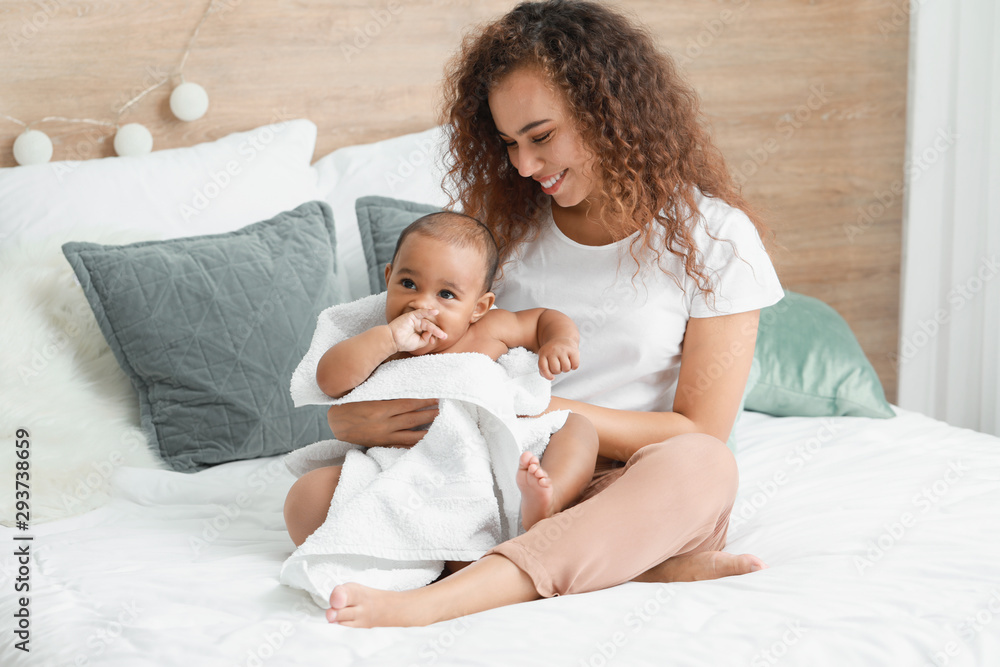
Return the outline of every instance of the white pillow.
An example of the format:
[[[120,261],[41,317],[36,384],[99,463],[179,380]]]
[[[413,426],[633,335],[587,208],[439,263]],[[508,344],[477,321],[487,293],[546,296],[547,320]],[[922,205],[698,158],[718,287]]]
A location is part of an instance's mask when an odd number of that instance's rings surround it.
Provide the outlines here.
[[[30,437],[30,520],[35,523],[76,515],[105,504],[110,498],[113,474],[121,466],[167,468],[149,445],[139,423],[139,403],[136,391],[112,354],[86,298],[59,247],[71,239],[56,231],[47,240],[27,243],[9,242],[0,246],[0,310],[12,325],[0,326],[0,367],[6,371],[0,390],[0,431],[10,439],[18,429],[26,429]],[[82,238],[97,243],[122,244],[150,238],[149,230],[137,231],[90,231]],[[15,494],[0,494],[0,525],[14,525]],[[11,458],[9,465],[0,466],[0,487],[14,489],[16,471]]]
[[[16,236],[21,241],[40,241],[58,233],[98,229],[150,230],[160,239],[231,231],[319,198],[315,171],[310,167],[317,131],[315,124],[308,120],[293,120],[229,135],[219,140],[185,148],[167,149],[135,157],[114,157],[81,161],[67,161],[0,169],[0,244]]]
[[[367,269],[358,228],[355,202],[360,196],[379,195],[444,207],[448,202],[448,196],[441,185],[445,172],[446,136],[441,126],[425,131],[401,136],[370,144],[349,146],[338,149],[313,164],[318,174],[318,186],[322,196],[332,207],[336,227],[338,264],[346,273],[350,296],[355,299],[370,295]]]

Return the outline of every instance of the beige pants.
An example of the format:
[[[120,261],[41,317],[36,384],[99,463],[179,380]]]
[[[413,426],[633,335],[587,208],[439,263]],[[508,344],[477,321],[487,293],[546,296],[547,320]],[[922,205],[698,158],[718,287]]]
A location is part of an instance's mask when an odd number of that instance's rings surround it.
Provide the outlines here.
[[[521,536],[501,544],[488,552],[505,556],[530,576],[539,594],[546,597],[599,590],[627,582],[672,556],[722,549],[738,485],[738,475],[734,456],[720,440],[706,434],[686,434],[643,447],[622,467],[601,466],[577,503],[549,519],[542,520]]]

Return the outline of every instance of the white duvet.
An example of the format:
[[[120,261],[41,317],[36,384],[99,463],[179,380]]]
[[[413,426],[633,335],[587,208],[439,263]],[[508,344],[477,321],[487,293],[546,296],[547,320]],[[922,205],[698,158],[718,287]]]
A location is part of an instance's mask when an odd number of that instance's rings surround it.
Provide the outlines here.
[[[505,607],[424,628],[352,629],[329,625],[306,593],[280,585],[276,573],[293,548],[282,523],[282,502],[294,478],[277,458],[230,463],[195,474],[122,467],[113,476],[113,502],[86,515],[33,527],[30,566],[30,654],[15,650],[12,630],[18,565],[13,555],[17,530],[2,528],[4,558],[0,562],[0,616],[3,620],[0,665],[250,665],[712,665],[1000,665],[1000,440],[901,410],[893,420],[781,418],[745,412],[737,428],[741,481],[727,551],[757,553],[771,568],[750,575],[705,582],[669,584],[627,584],[608,590]]]

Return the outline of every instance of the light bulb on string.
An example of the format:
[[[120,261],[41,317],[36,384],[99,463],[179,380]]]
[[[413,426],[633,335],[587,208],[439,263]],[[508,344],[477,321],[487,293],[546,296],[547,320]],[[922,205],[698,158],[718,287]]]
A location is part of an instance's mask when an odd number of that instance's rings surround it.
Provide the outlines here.
[[[13,152],[15,160],[18,164],[23,166],[47,163],[51,159],[53,152],[53,143],[45,133],[38,130],[28,129],[16,138],[13,147]]]
[[[153,145],[153,139],[149,130],[139,123],[129,123],[119,128],[114,138],[114,149],[118,156],[137,156],[150,153]]]
[[[170,98],[170,106],[172,113],[181,121],[191,121],[199,119],[206,113],[209,103],[208,95],[204,88],[196,83],[183,82],[172,91]]]

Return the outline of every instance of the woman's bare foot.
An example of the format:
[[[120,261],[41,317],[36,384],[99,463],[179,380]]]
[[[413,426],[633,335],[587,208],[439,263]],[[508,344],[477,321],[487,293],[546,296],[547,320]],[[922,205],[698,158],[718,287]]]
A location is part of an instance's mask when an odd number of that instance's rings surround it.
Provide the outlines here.
[[[326,612],[327,621],[350,627],[404,627],[428,625],[438,620],[427,614],[427,606],[423,605],[424,613],[420,613],[421,605],[416,604],[414,591],[388,591],[370,588],[356,583],[346,583],[335,587],[330,598],[330,607]]]
[[[684,582],[708,580],[754,572],[768,567],[760,558],[749,554],[736,555],[720,551],[707,551],[691,554],[680,555],[668,559],[635,578],[634,581],[647,582]]]
[[[520,457],[516,480],[522,496],[521,509],[522,524],[525,530],[529,529],[536,523],[555,514],[555,495],[551,480],[545,470],[541,468],[538,457],[526,451]]]

